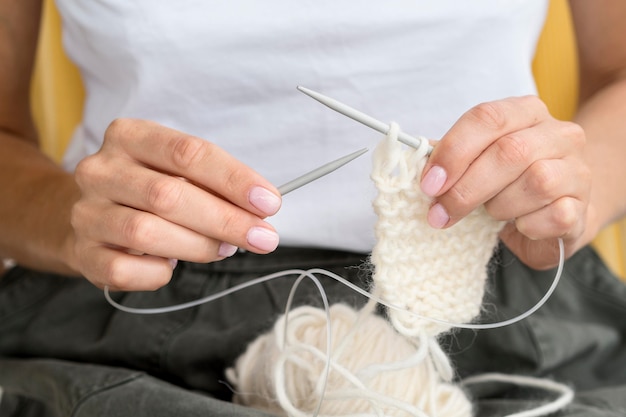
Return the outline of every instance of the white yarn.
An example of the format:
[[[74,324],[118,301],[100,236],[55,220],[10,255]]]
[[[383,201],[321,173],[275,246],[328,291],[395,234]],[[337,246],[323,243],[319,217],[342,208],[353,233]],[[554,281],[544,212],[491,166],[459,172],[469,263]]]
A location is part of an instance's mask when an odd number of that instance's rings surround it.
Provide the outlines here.
[[[428,339],[409,339],[397,333],[386,320],[374,314],[368,309],[358,312],[348,306],[337,304],[330,307],[332,354],[325,353],[327,338],[327,315],[322,309],[306,306],[297,308],[277,321],[272,331],[256,339],[227,373],[228,380],[236,387],[235,402],[276,414],[300,417],[311,416],[324,394],[319,416],[341,416],[358,415],[467,417],[471,415],[471,405],[460,387],[441,379],[438,368],[451,368],[444,354],[434,355],[441,352],[437,344]],[[327,359],[331,361],[325,394],[321,389]],[[434,364],[443,358],[443,363]]]
[[[452,383],[453,372],[448,359],[437,342],[437,336],[453,325],[429,320],[433,318],[450,323],[467,323],[474,319],[480,310],[487,276],[487,264],[497,243],[497,236],[504,223],[491,219],[481,207],[449,229],[435,230],[426,223],[426,215],[431,202],[419,189],[419,180],[426,161],[426,140],[419,149],[404,149],[397,140],[398,126],[392,123],[390,131],[375,153],[372,178],[380,192],[373,204],[379,219],[376,226],[377,243],[372,253],[374,289],[385,302],[401,308],[388,309],[391,324],[373,313],[374,301],[360,312],[343,305],[333,305],[328,312],[312,307],[300,307],[279,318],[272,330],[256,339],[225,375],[236,388],[233,401],[279,415],[298,417],[323,416],[370,416],[471,417],[471,402],[460,387]],[[560,398],[543,406],[513,415],[517,417],[542,416],[562,408],[572,400],[573,392],[568,387],[551,381],[525,377],[491,374],[467,380],[465,384],[497,381],[532,386],[562,393]]]
[[[553,401],[532,409],[511,414],[505,417],[538,417],[547,415],[557,412],[566,406],[573,400],[574,392],[570,387],[547,379],[541,379],[518,375],[507,375],[496,373],[488,373],[467,378],[461,383],[465,386],[489,382],[500,382],[537,388],[557,393],[561,395]]]
[[[467,323],[476,317],[480,311],[487,274],[487,264],[497,243],[497,235],[505,223],[490,218],[482,207],[476,210],[450,228],[441,230],[435,229],[428,225],[426,215],[432,201],[419,189],[420,177],[426,161],[426,140],[419,149],[405,149],[397,139],[398,125],[392,123],[390,132],[375,151],[372,178],[378,190],[378,195],[374,202],[374,209],[378,216],[376,228],[377,243],[372,252],[371,260],[375,267],[374,282],[384,300],[425,317],[435,318],[455,323]],[[393,310],[388,313],[393,324],[399,332],[408,336],[417,336],[425,331],[430,337],[449,330],[450,326],[425,320],[405,312]]]
[[[311,416],[324,396],[318,413],[329,416],[355,414],[460,417],[471,417],[471,404],[460,387],[450,383],[454,372],[434,337],[448,326],[417,318],[409,313],[391,310],[389,314],[396,331],[383,319],[366,310],[359,314],[346,306],[337,305],[330,308],[331,324],[321,310],[304,306],[291,313],[287,335],[283,334],[285,316],[278,320],[273,331],[258,338],[227,373],[229,381],[237,387],[235,401],[280,415]],[[419,190],[419,177],[426,161],[426,141],[417,149],[403,149],[397,138],[398,126],[393,123],[387,137],[376,149],[372,177],[380,193],[373,204],[379,219],[376,226],[377,244],[372,254],[375,288],[384,300],[423,316],[454,322],[470,321],[477,313],[482,299],[487,263],[495,245],[502,223],[493,221],[485,213],[474,215],[448,231],[434,231],[425,221],[429,202]],[[321,350],[327,339],[324,332],[329,324],[332,330],[332,354]],[[330,364],[326,393],[319,390],[327,360]]]

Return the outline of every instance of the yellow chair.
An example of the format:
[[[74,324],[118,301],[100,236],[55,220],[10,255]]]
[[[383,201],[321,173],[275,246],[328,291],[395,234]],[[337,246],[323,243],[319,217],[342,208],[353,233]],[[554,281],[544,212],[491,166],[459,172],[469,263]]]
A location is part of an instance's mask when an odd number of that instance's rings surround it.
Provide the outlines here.
[[[61,41],[61,19],[55,7],[53,0],[44,0],[43,5],[42,23],[36,60],[31,89],[32,110],[41,138],[41,147],[50,156],[56,160],[60,161],[74,129],[80,121],[82,114],[82,107],[84,99],[84,91],[78,70],[66,56]]]
[[[84,93],[78,72],[65,55],[61,43],[61,25],[59,16],[51,0],[45,0],[41,35],[32,89],[33,112],[40,132],[43,150],[56,160],[60,159],[74,128],[80,120]],[[576,51],[571,18],[566,0],[551,0],[547,22],[540,39],[533,67],[540,95],[546,103],[555,117],[564,120],[570,119],[575,112],[577,96],[577,80]],[[612,269],[622,277],[626,277],[626,221],[622,221],[605,229],[595,240],[594,245]]]

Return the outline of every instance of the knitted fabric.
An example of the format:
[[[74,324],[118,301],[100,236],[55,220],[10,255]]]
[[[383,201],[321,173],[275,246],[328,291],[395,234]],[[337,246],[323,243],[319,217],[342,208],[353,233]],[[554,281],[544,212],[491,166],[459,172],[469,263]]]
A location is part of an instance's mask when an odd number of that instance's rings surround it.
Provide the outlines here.
[[[426,162],[426,140],[419,149],[405,148],[397,139],[398,125],[392,124],[391,131],[375,150],[372,178],[379,192],[373,204],[379,219],[375,228],[377,243],[372,253],[371,260],[374,266],[374,282],[378,292],[385,301],[407,311],[389,310],[390,319],[396,329],[406,336],[419,336],[424,332],[431,337],[450,329],[452,325],[424,319],[417,316],[440,320],[450,323],[467,323],[476,317],[480,311],[487,274],[487,265],[497,243],[497,235],[505,223],[492,219],[481,206],[449,229],[437,230],[428,225],[426,218],[432,200],[420,191],[420,177]]]

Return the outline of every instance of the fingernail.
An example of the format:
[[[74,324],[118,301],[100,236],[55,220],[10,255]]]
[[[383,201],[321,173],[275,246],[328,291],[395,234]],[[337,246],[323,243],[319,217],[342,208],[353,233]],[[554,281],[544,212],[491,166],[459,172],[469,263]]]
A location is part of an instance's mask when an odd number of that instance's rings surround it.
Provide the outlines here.
[[[431,167],[423,178],[421,184],[421,188],[424,193],[430,197],[434,197],[441,189],[446,181],[447,177],[446,171],[440,166],[435,165]]]
[[[176,268],[178,261],[178,259],[169,258],[168,260],[171,266],[172,270]]]
[[[268,190],[259,186],[255,186],[250,192],[248,197],[250,202],[253,206],[267,215],[272,215],[277,212],[281,205],[281,198],[275,194]]]
[[[271,252],[277,248],[279,242],[279,238],[278,234],[273,231],[263,227],[254,227],[249,230],[247,236],[247,240],[249,244],[263,251]]]
[[[441,229],[449,222],[450,218],[444,207],[440,204],[436,203],[429,210],[427,216],[427,220],[430,226],[437,229]]]
[[[235,246],[225,242],[222,242],[219,247],[218,254],[218,256],[223,257],[229,257],[235,254],[238,248]]]

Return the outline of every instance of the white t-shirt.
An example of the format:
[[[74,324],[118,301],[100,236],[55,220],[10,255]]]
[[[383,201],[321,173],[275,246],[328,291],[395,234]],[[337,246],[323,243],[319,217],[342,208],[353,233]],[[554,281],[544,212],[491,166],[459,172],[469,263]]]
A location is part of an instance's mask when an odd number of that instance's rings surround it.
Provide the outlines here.
[[[378,1],[356,0],[239,0],[219,1],[197,0],[113,0],[91,1],[56,0],[64,22],[64,46],[81,71],[87,92],[84,119],[76,132],[64,162],[69,170],[83,157],[98,150],[107,125],[116,117],[147,118],[215,142],[278,185],[326,162],[366,146],[373,149],[381,135],[322,106],[295,89],[299,84],[335,98],[383,121],[397,121],[405,132],[438,139],[463,112],[482,101],[536,93],[530,65],[545,16],[547,0],[400,0]],[[282,245],[324,247],[368,251],[373,245],[374,215],[370,204],[376,192],[369,178],[371,159],[365,155],[335,173],[285,196],[281,211],[269,221],[279,230]]]

